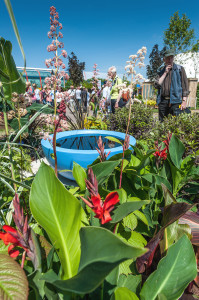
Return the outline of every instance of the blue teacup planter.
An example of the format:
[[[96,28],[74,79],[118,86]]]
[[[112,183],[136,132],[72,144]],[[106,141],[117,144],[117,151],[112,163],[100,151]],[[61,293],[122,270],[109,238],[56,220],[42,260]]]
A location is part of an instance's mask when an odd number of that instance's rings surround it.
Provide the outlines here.
[[[61,175],[71,180],[75,180],[74,179],[72,172],[63,170],[73,170],[73,162],[77,163],[81,166],[85,168],[96,160],[99,154],[96,148],[98,148],[97,143],[100,135],[105,146],[105,151],[106,153],[110,152],[108,159],[114,155],[123,152],[123,148],[119,143],[106,139],[107,136],[113,137],[119,140],[123,143],[125,139],[125,135],[126,134],[112,131],[100,130],[75,130],[73,131],[68,131],[57,133],[56,141],[57,165],[58,170]],[[53,153],[53,148],[51,143],[47,140],[42,139],[41,144],[45,155],[50,165],[54,167],[54,160],[51,156]],[[136,142],[134,137],[130,136],[130,145],[135,146]],[[131,146],[128,148],[132,150]],[[53,135],[50,136],[53,137]]]

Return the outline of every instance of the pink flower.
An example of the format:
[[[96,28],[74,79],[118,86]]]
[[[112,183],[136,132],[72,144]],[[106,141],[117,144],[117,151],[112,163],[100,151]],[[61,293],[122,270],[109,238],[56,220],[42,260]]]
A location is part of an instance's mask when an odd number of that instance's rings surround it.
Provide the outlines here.
[[[60,31],[58,35],[60,38],[63,38],[63,35]]]
[[[52,32],[50,30],[47,35],[48,35],[49,38],[52,38]]]
[[[52,25],[50,28],[50,29],[52,32],[56,30],[55,26]]]
[[[64,79],[69,80],[69,76],[66,72],[65,77],[66,78]]]
[[[67,52],[64,50],[60,51],[62,52],[62,55],[65,59],[67,56]]]
[[[66,68],[65,64],[62,64],[62,69],[65,69]]]

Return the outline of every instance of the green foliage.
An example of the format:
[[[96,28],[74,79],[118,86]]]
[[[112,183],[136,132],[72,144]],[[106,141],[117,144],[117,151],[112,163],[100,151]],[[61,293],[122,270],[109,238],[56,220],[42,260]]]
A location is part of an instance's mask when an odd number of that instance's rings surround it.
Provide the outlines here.
[[[84,294],[89,293],[98,287],[105,277],[118,265],[123,261],[130,258],[134,259],[147,251],[140,247],[133,247],[127,244],[122,241],[112,233],[106,229],[94,227],[88,227],[86,228],[82,228],[80,232],[81,242],[81,258],[78,273],[75,277],[65,281],[56,281],[51,283],[64,292],[68,291],[73,292],[80,294]]]
[[[85,180],[87,177],[85,170],[78,164],[75,161],[73,164],[73,176],[75,179],[80,188],[80,190],[85,190],[86,187]]]
[[[17,299],[26,300],[28,297],[28,282],[25,273],[18,263],[14,261],[14,259],[6,255],[2,254],[0,254],[0,298],[3,300],[10,299]]]
[[[142,138],[144,133],[149,131],[153,126],[154,122],[153,115],[152,111],[149,109],[144,105],[136,103],[134,103],[131,110],[131,114],[129,128],[129,134],[133,135],[136,139],[140,139]],[[128,109],[124,107],[124,108],[116,110],[115,114],[111,114],[109,119],[106,121],[108,126],[108,130],[123,132],[125,133],[126,131],[128,120],[129,111]]]
[[[194,29],[190,29],[191,21],[184,13],[180,19],[179,12],[177,12],[179,11],[175,12],[173,16],[171,16],[169,25],[168,29],[165,30],[164,35],[164,44],[170,47],[171,48],[175,48],[176,54],[187,51],[188,50],[192,47],[195,36]]]
[[[0,70],[2,71],[0,74],[0,80],[3,84],[3,90],[4,98],[9,104],[11,100],[11,96],[13,92],[17,92],[18,94],[26,92],[25,91],[25,82],[21,75],[19,73],[17,69],[13,58],[11,53],[12,51],[12,45],[10,41],[7,41],[1,37],[0,40]]]
[[[94,129],[103,130],[107,130],[107,126],[105,122],[103,121],[102,120],[100,117],[88,116],[89,117],[85,118],[84,123],[84,127],[87,129]],[[93,106],[95,105],[91,102]]]
[[[199,120],[198,113],[194,113],[189,115],[187,114],[182,114],[176,117],[170,115],[169,117],[164,119],[162,123],[155,121],[153,125],[148,131],[144,131],[142,137],[145,143],[150,147],[154,147],[154,141],[160,141],[164,140],[169,132],[174,133],[181,141],[185,147],[185,153],[186,155],[194,153],[198,150],[199,146],[199,130],[198,132],[199,124]],[[133,131],[132,134],[133,136]]]
[[[196,262],[194,252],[191,244],[188,238],[184,235],[177,243],[170,247],[166,256],[159,262],[157,270],[151,274],[145,283],[140,293],[141,299],[146,300],[153,300],[158,299],[155,297],[165,297],[163,299],[173,300],[178,299],[182,294],[184,290],[187,286],[195,277],[197,273]]]
[[[70,278],[76,274],[78,269],[80,257],[80,245],[79,232],[81,225],[81,218],[84,213],[79,202],[71,193],[66,190],[62,184],[56,177],[53,170],[48,166],[43,163],[42,164],[33,182],[30,197],[30,206],[33,216],[37,221],[47,232],[53,245],[54,245],[58,252],[62,266],[62,278],[66,279]]]
[[[114,294],[111,298],[111,300],[124,300],[122,299],[131,300],[139,300],[139,299],[136,295],[136,294],[132,292],[132,291],[125,287],[120,287],[115,290]]]
[[[75,87],[79,86],[80,84],[83,80],[83,72],[85,68],[85,62],[79,62],[79,61],[74,53],[75,52],[71,52],[71,56],[68,56],[68,70],[71,81],[72,80]]]

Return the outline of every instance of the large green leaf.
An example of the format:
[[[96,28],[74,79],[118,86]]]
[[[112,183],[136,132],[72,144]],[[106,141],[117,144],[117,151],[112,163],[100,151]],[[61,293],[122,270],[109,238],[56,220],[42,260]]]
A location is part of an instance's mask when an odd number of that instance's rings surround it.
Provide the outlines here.
[[[132,291],[125,287],[120,287],[118,288],[117,288],[111,298],[111,300],[139,300],[139,299],[136,295],[136,294],[132,292]]]
[[[142,254],[148,250],[138,247],[133,247],[125,243],[108,230],[104,228],[96,227],[86,227],[80,229],[81,247],[81,257],[78,274],[72,278],[67,280],[55,280],[44,275],[44,279],[50,282],[60,290],[64,292],[72,292],[82,294],[89,293],[96,289],[102,282],[107,275],[116,267],[122,262],[128,259],[134,259]]]
[[[62,266],[63,271],[62,278],[66,279],[75,275],[78,269],[80,258],[80,243],[79,232],[81,225],[81,219],[83,216],[84,212],[79,202],[70,192],[66,190],[64,186],[57,178],[52,168],[42,163],[32,185],[30,195],[30,206],[33,216],[41,226],[45,229],[51,240],[52,244],[58,252]]]
[[[185,148],[185,147],[181,141],[173,134],[170,141],[169,146],[169,151],[170,157],[174,165],[178,168],[180,168],[182,159],[182,155],[184,154]]]
[[[85,170],[80,165],[75,162],[73,162],[73,176],[75,179],[80,188],[80,190],[85,190],[86,186],[85,180],[87,177]]]
[[[141,200],[143,201],[139,201],[127,202],[120,205],[113,211],[113,214],[111,223],[117,223],[123,219],[125,217],[134,211],[140,209],[142,206],[150,203],[150,200]]]
[[[3,300],[26,300],[28,297],[28,282],[25,274],[23,270],[17,262],[12,258],[6,255],[2,254],[0,254],[0,299]]]
[[[144,179],[152,184],[153,183],[157,185],[161,185],[163,183],[171,192],[172,190],[172,189],[171,185],[167,179],[166,178],[159,175],[157,174],[150,173],[142,175],[142,179],[143,177]]]
[[[140,275],[129,275],[127,276],[123,274],[121,274],[118,280],[118,287],[125,287],[132,291],[132,292],[137,293],[137,292],[140,288],[142,280],[142,276]]]
[[[95,165],[91,166],[93,171],[97,178],[98,182],[98,184],[102,184],[112,173],[117,166],[119,165],[120,161],[121,160],[116,160],[118,161],[106,161],[101,163],[101,162]]]
[[[163,295],[167,300],[172,300],[179,299],[187,285],[194,279],[197,273],[196,262],[194,252],[191,243],[185,234],[178,242],[169,248],[166,256],[159,262],[157,270],[150,275],[144,284],[140,294],[141,299],[148,300],[155,300],[159,295]]]
[[[11,99],[11,95],[14,91],[20,94],[25,92],[25,82],[21,75],[19,73],[17,69],[13,58],[11,54],[12,49],[12,45],[10,41],[6,41],[5,39],[1,38],[0,39],[0,68],[9,78],[10,79],[6,79],[5,77],[0,74],[0,80],[3,84],[3,88],[4,96],[6,100],[10,100]]]

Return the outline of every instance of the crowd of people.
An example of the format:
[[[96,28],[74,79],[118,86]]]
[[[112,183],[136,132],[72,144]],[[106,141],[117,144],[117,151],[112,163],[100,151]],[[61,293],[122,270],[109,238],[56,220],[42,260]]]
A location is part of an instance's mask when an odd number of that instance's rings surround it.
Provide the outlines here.
[[[39,89],[35,83],[31,84],[28,80],[26,83],[26,91],[25,96],[30,106],[33,102],[47,104],[54,106],[55,98],[58,106],[63,99],[71,109],[75,109],[76,107],[81,105],[85,113],[88,107],[91,102],[101,111],[104,113],[114,113],[116,107],[121,107],[125,106],[128,101],[124,100],[122,97],[121,91],[125,88],[125,84],[122,84],[122,80],[117,76],[116,69],[115,67],[110,67],[108,71],[108,79],[104,83],[100,89],[96,86],[93,86],[90,90],[82,86],[75,87],[71,85],[68,90],[63,89],[61,86],[55,91],[47,85],[45,85]]]

